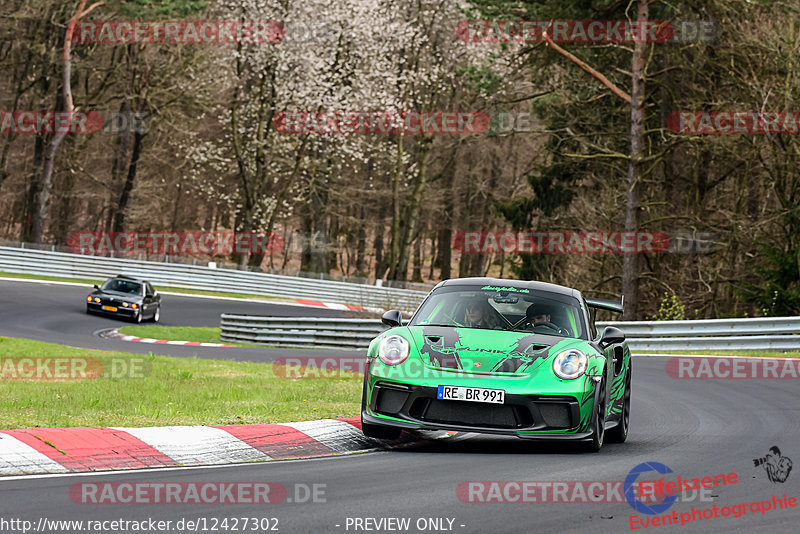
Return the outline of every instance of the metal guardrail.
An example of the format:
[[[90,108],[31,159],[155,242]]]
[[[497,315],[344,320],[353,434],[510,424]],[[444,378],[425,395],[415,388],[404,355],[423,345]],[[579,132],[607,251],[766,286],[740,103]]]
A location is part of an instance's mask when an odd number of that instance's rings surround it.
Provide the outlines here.
[[[415,310],[427,293],[418,291],[349,283],[225,269],[217,269],[201,266],[152,262],[74,254],[42,250],[22,249],[0,246],[0,271],[4,272],[75,278],[102,279],[119,274],[126,274],[143,278],[158,286],[229,292],[268,296],[317,300],[373,308]]]
[[[597,327],[612,325],[622,330],[628,335],[635,338],[647,338],[685,336],[736,336],[774,334],[800,334],[800,317],[767,317],[765,318],[743,318],[721,319],[695,320],[600,322],[596,323]]]
[[[655,351],[716,350],[800,350],[800,317],[768,317],[766,318],[746,318],[670,321],[600,322],[596,323],[598,329],[610,325],[620,328],[626,335],[630,349],[634,352]]]
[[[406,289],[427,293],[437,284],[394,280],[371,279],[367,277],[352,276],[306,271],[295,269],[269,267],[261,268],[248,265],[240,266],[220,256],[209,256],[205,258],[199,258],[195,256],[145,252],[132,254],[118,253],[110,251],[106,254],[95,254],[84,252],[78,252],[73,248],[67,246],[50,244],[38,244],[0,239],[0,247],[89,255],[161,263],[192,265],[207,265],[209,261],[213,261],[217,268],[264,273],[299,278],[307,278],[318,280],[333,281],[395,289]]]
[[[221,340],[232,342],[244,342],[287,347],[307,347],[312,346],[330,348],[355,349],[366,349],[373,338],[387,328],[380,320],[347,319],[333,318],[286,318],[223,314],[221,318]]]
[[[619,322],[597,322],[598,331],[608,325],[623,329],[632,352],[657,351],[712,350],[800,350],[800,317],[782,317],[776,318],[732,319],[685,321]],[[222,340],[235,341],[294,347],[306,347],[311,346],[332,348],[365,349],[369,344],[370,340],[387,328],[378,320],[323,318],[284,318],[223,314],[221,318]]]

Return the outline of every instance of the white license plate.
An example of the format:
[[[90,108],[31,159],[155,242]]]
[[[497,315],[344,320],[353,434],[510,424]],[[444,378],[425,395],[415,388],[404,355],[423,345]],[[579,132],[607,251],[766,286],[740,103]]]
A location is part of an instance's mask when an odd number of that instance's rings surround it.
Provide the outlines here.
[[[498,389],[479,388],[458,386],[454,386],[438,385],[437,399],[477,402],[504,404],[504,390]]]

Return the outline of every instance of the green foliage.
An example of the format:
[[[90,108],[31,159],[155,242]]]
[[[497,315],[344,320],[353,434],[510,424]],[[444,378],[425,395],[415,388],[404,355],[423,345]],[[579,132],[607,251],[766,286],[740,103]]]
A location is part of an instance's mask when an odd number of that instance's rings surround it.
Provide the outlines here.
[[[109,3],[110,7],[116,10],[119,15],[130,18],[140,20],[161,20],[172,17],[186,17],[198,12],[205,10],[208,6],[208,2],[204,1],[182,0],[116,0]]]
[[[669,295],[666,291],[663,298],[660,303],[658,311],[653,319],[658,321],[665,320],[687,320],[685,306],[681,304],[676,294]]]
[[[762,262],[753,264],[752,267],[760,281],[756,283],[748,283],[740,293],[746,301],[755,304],[763,316],[790,316],[800,314],[800,267],[798,263],[798,249],[782,248],[770,245],[760,245],[759,250]]]
[[[494,203],[496,212],[512,224],[513,229],[519,231],[530,231],[534,215],[552,216],[557,210],[566,208],[575,196],[574,186],[584,168],[584,164],[560,161],[543,169],[539,175],[530,174],[525,177],[533,192],[533,196],[523,197]],[[544,278],[544,273],[556,259],[543,254],[520,254],[519,259],[511,263],[511,271],[521,279],[535,280]],[[540,226],[539,230],[545,229]]]
[[[186,380],[192,380],[194,376],[192,372],[188,370],[179,370],[177,373],[177,378],[179,381]]]
[[[464,79],[464,85],[466,89],[484,95],[491,95],[498,91],[503,81],[503,77],[493,71],[489,68],[485,67],[480,68],[476,66],[472,65],[464,69],[460,69]]]

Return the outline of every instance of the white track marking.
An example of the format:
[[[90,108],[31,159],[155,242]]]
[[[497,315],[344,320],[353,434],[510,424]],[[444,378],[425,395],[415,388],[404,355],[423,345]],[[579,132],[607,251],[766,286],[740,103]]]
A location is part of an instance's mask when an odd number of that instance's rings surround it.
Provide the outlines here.
[[[11,435],[0,433],[0,475],[11,475],[67,472],[68,469],[26,444]]]
[[[357,428],[347,422],[329,419],[312,421],[288,423],[281,423],[282,425],[292,427],[338,452],[344,452],[362,449],[369,447],[381,446],[381,442],[368,438]]]
[[[141,428],[119,427],[111,427],[120,430],[125,431],[183,465],[219,464],[235,462],[262,461],[271,459],[270,457],[221,429],[202,426],[171,426],[169,427],[149,427]]]

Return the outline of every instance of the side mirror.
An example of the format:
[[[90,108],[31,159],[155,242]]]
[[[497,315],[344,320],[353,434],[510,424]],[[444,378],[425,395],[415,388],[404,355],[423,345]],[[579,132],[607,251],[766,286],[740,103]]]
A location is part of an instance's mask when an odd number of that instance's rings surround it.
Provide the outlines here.
[[[402,313],[398,310],[390,310],[383,314],[381,320],[383,324],[392,327],[402,326]]]
[[[625,340],[625,335],[620,329],[613,326],[609,326],[605,328],[602,334],[599,344],[603,349],[609,345],[621,343]]]
[[[100,290],[100,287],[96,284],[93,285],[94,289],[99,290]]]

